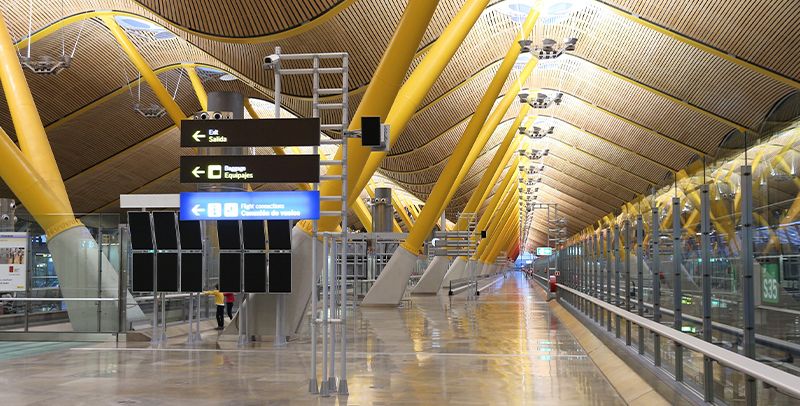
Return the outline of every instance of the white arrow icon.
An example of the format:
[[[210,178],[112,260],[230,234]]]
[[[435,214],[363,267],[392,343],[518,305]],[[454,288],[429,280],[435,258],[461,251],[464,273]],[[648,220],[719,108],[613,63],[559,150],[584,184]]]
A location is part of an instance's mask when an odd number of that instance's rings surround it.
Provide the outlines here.
[[[205,174],[205,172],[204,170],[200,170],[200,167],[198,166],[193,169],[191,173],[197,178],[199,178],[201,174]]]
[[[195,216],[199,216],[200,213],[205,211],[205,209],[201,208],[199,204],[196,205],[192,207],[191,211]]]
[[[196,142],[200,142],[201,139],[206,138],[206,135],[201,133],[200,130],[197,130],[192,136],[192,137]]]

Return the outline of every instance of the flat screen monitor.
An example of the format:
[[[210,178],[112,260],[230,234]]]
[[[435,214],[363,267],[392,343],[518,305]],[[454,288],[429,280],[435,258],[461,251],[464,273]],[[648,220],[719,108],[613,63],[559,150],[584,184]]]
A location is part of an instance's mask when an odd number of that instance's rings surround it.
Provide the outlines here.
[[[241,254],[237,253],[220,253],[219,274],[219,289],[223,292],[241,292]]]
[[[156,243],[156,247],[160,250],[178,250],[178,245],[175,212],[152,212]]]
[[[268,279],[269,293],[292,293],[292,277],[291,254],[287,253],[269,253],[269,277]]]
[[[137,250],[152,250],[153,248],[152,232],[150,218],[150,213],[146,212],[128,212],[128,224],[131,237],[131,241],[132,249]]]
[[[203,259],[201,253],[181,253],[181,259],[180,286],[182,292],[202,292],[203,279],[202,266]]]
[[[153,254],[149,253],[132,253],[132,283],[131,290],[135,292],[153,292],[153,281],[154,277],[153,270]]]
[[[248,220],[244,220],[242,223],[242,239],[245,250],[266,250],[266,238],[264,226],[264,221]]]
[[[220,249],[227,250],[237,250],[241,249],[240,233],[238,220],[222,220],[217,222],[217,229]]]
[[[291,250],[291,229],[289,220],[271,220],[267,222],[269,246],[270,250]]]
[[[376,147],[381,145],[381,126],[380,117],[361,117],[362,130],[362,146],[369,146]]]
[[[199,221],[179,221],[180,241],[182,250],[202,250],[202,242],[201,225]]]
[[[250,293],[263,293],[267,291],[267,265],[266,263],[267,259],[266,254],[260,253],[247,253],[244,257],[244,291]]]
[[[178,276],[179,272],[178,265],[178,253],[158,253],[156,257],[157,271],[156,269],[157,279],[157,291],[162,292],[179,292],[178,281]]]

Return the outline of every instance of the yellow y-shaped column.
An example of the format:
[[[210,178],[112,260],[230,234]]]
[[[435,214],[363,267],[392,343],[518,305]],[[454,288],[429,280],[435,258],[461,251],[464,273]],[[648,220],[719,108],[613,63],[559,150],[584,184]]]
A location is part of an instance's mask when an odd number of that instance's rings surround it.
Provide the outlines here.
[[[80,298],[91,297],[116,298],[119,292],[118,274],[106,257],[99,253],[98,245],[89,232],[74,216],[65,187],[46,134],[27,83],[4,19],[0,17],[0,79],[21,148],[16,147],[4,131],[0,131],[0,176],[35,219],[44,228],[48,238],[47,244],[55,264],[61,290],[65,297]],[[94,301],[67,301],[67,310],[73,330],[77,332],[96,331],[98,321],[107,326],[113,326],[118,320],[118,312],[109,306],[98,309]],[[127,314],[129,322],[145,317],[129,294]]]
[[[495,154],[490,164],[487,168],[479,184],[462,212],[467,213],[477,213],[479,206],[486,198],[502,173],[506,163],[510,160],[520,142],[520,138],[516,136],[518,130],[526,116],[530,106],[526,104],[520,111],[516,119],[512,124],[504,139]],[[432,294],[437,292],[441,287],[447,273],[453,272],[453,269],[463,268],[466,264],[467,258],[462,256],[449,264],[447,257],[435,257],[429,265],[414,288],[413,293],[418,294]],[[464,219],[459,219],[454,228],[457,231],[466,231],[468,223]]]
[[[111,15],[102,15],[101,19],[110,31],[131,62],[137,69],[140,73],[142,77],[149,85],[154,94],[166,111],[177,127],[181,127],[181,120],[187,118],[185,114],[174,100],[143,57],[136,48],[125,32]]]
[[[409,117],[398,116],[396,110],[407,104],[413,104],[410,109],[415,109],[439,74],[435,74],[428,84],[413,75],[403,85],[403,81],[427,26],[438,4],[438,0],[411,0],[408,4],[397,30],[362,99],[354,116],[351,121],[350,130],[360,130],[360,117],[365,116],[380,116],[384,122],[390,123],[392,135],[402,130]],[[355,188],[363,167],[370,155],[371,149],[361,147],[360,139],[350,138],[348,142],[348,205],[352,204],[363,188]],[[458,45],[448,42],[447,28],[433,46],[415,72],[419,71],[423,66],[429,67],[433,59],[444,58],[443,65],[451,58],[441,53],[442,49],[455,51]],[[321,181],[320,192],[322,196],[339,196],[342,188],[340,180]],[[320,231],[332,231],[340,222],[340,217],[323,217],[318,223]],[[333,201],[321,202],[321,211],[340,211],[342,203]],[[331,166],[328,175],[341,175],[341,166]],[[299,224],[309,235],[311,232],[311,222],[303,222]],[[343,152],[340,147],[333,159],[340,160]]]
[[[519,92],[521,85],[530,75],[538,60],[534,58],[525,66],[518,81],[512,84],[488,120],[486,120],[520,53],[520,40],[528,36],[538,18],[538,12],[533,9],[523,24],[523,28],[508,51],[465,130],[428,198],[419,218],[406,239],[396,251],[363,301],[366,305],[390,305],[399,303],[414,265],[416,254],[431,231],[443,210],[449,203],[456,190]],[[370,157],[360,182],[364,182],[364,176],[377,168],[385,153]],[[443,258],[439,258],[434,272],[444,274],[448,268]]]

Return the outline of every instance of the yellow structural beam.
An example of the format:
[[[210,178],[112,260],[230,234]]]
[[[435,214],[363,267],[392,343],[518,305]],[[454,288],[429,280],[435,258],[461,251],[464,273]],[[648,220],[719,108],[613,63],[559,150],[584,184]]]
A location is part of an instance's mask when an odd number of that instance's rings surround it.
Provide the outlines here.
[[[476,213],[478,208],[487,198],[492,188],[496,183],[506,165],[516,151],[521,139],[517,134],[530,109],[530,105],[526,103],[522,107],[519,112],[517,117],[510,127],[502,141],[489,165],[486,169],[478,185],[474,190],[462,212],[467,213]],[[461,231],[467,229],[467,218],[461,218],[456,225],[456,230]],[[453,185],[455,189],[459,185]]]
[[[199,102],[201,106],[201,111],[208,111],[208,97],[201,80],[199,76],[196,71],[196,65],[186,65],[185,68],[186,71]]]
[[[518,191],[514,189],[505,196],[502,204],[497,212],[489,214],[491,217],[488,222],[486,232],[487,238],[482,240],[478,247],[475,258],[480,258],[481,256],[498,236],[499,228],[504,225],[508,218],[516,218],[519,207]],[[478,231],[482,231],[484,229],[477,229]]]
[[[498,186],[487,207],[483,214],[479,219],[475,229],[479,232],[485,230],[489,222],[496,212],[501,201],[503,201],[508,194],[510,194],[517,189],[517,182],[511,182],[517,178],[516,168],[520,161],[519,158],[515,158],[512,163],[500,185]]]
[[[800,82],[794,80],[762,67],[740,58],[730,53],[720,50],[654,23],[615,6],[613,6],[604,1],[599,1],[599,3],[604,4],[608,10],[621,17],[685,44],[744,68],[758,73],[764,76],[796,89],[800,89]]]
[[[466,175],[512,103],[517,100],[517,95],[537,64],[538,58],[531,58],[522,71],[518,79],[507,89],[505,94],[493,111],[491,111],[495,101],[514,65],[520,53],[519,39],[526,38],[538,18],[538,11],[532,10],[523,25],[523,30],[515,39],[491,83],[490,83],[473,116],[426,201],[426,205],[421,214],[419,220],[401,246],[410,252],[414,252],[421,247],[439,215],[447,206]]]
[[[402,221],[406,224],[406,228],[410,230],[413,227],[414,223],[410,217],[404,206],[400,200],[397,193],[392,193],[392,203],[396,210],[399,214]]]
[[[464,39],[482,13],[489,0],[467,0],[459,11],[452,19],[433,46],[403,85],[385,121],[391,127],[390,148],[397,141],[422,100],[427,94],[455,53],[463,43]],[[362,190],[387,154],[386,152],[378,152],[370,155],[355,185],[355,192]],[[419,247],[415,247],[409,252],[417,252]],[[426,202],[426,209],[430,200],[430,196]],[[436,213],[433,217],[437,217],[440,213]]]
[[[82,225],[75,218],[70,208],[64,206],[60,198],[53,193],[49,184],[37,172],[33,166],[12,141],[5,131],[0,128],[0,177],[8,186],[50,238],[65,230]]]
[[[2,61],[0,65],[0,78],[12,121],[15,129],[20,151],[30,165],[41,178],[52,196],[58,200],[59,207],[72,216],[72,210],[66,190],[46,133],[28,85],[4,18],[0,15],[0,57]],[[22,172],[17,176],[23,176]]]
[[[415,96],[417,92],[423,93],[418,99],[422,99],[431,86],[419,83],[413,76],[401,86],[423,35],[438,4],[438,0],[409,0],[402,18],[379,64],[351,122],[349,130],[360,130],[360,117],[365,116],[380,116],[384,122],[388,121],[394,101],[396,105],[413,104],[412,109],[420,103]],[[347,204],[352,204],[374,172],[372,171],[360,188],[356,184],[365,162],[369,159],[371,149],[361,147],[360,139],[348,138],[348,171],[347,180],[349,200]],[[415,72],[432,59],[446,57],[444,64],[451,56],[444,55],[436,49],[452,47],[453,53],[457,47],[448,40],[448,31],[447,28],[436,42]],[[321,182],[321,196],[337,196],[342,194],[342,181],[331,180]],[[318,223],[320,231],[330,231],[337,227],[340,221],[340,217],[322,217]],[[330,211],[341,211],[341,202],[321,202],[321,210]],[[392,119],[391,128],[392,134],[403,129],[405,120]],[[341,166],[331,166],[328,175],[341,175]],[[311,222],[305,220],[298,225],[311,234]],[[334,160],[342,160],[342,148],[338,148]]]
[[[174,100],[143,57],[136,48],[125,32],[111,15],[102,15],[101,19],[111,32],[124,52],[128,57],[130,61],[137,69],[140,73],[143,79],[148,83],[156,97],[164,108],[177,127],[180,128],[181,122],[186,116],[185,114]]]
[[[489,244],[486,246],[480,259],[481,262],[488,263],[494,260],[499,250],[498,246],[501,246],[518,223],[516,213],[519,203],[515,201],[514,208],[508,216],[504,218],[502,222],[498,222],[498,226],[495,232],[496,234],[494,238],[489,238]],[[512,233],[516,234],[516,230]]]
[[[357,199],[352,207],[354,212],[364,227],[367,232],[372,232],[372,218],[369,209],[366,204],[362,199]]]

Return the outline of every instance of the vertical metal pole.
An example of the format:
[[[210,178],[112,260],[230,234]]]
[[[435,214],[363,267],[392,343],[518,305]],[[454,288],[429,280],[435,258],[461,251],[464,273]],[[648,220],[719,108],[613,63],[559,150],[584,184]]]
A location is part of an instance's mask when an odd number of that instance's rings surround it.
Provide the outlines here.
[[[323,262],[321,282],[322,284],[322,315],[321,320],[322,334],[322,369],[321,384],[319,392],[321,396],[329,396],[327,359],[328,349],[328,307],[327,303],[328,297],[328,272],[330,265],[330,255],[329,238],[327,234],[323,232]]]
[[[285,302],[285,295],[278,295],[276,299],[276,324],[274,342],[274,346],[282,346],[286,345],[286,334],[284,328]],[[274,83],[275,87],[274,94],[274,115],[277,119],[281,117],[281,105],[282,101],[281,86],[281,61],[279,59],[275,61],[274,70]],[[281,55],[281,47],[275,47],[275,55]]]
[[[681,236],[682,232],[681,221],[681,203],[679,197],[673,197],[672,202],[673,228],[672,232],[673,242],[673,268],[674,272],[673,279],[673,294],[674,328],[680,331],[682,326],[682,283],[681,279],[682,271],[682,257]],[[680,382],[683,381],[683,355],[682,346],[677,342],[675,342],[675,379]]]
[[[658,207],[653,201],[652,212],[652,221],[651,225],[652,233],[651,237],[652,253],[652,270],[653,308],[653,321],[660,323],[661,318],[660,301],[660,219]],[[661,366],[660,339],[659,334],[653,333],[654,365]]]
[[[310,319],[311,325],[311,361],[310,365],[311,369],[308,388],[310,393],[318,395],[319,391],[317,376],[317,318],[319,317],[318,306],[318,286],[319,276],[317,273],[317,265],[318,257],[317,253],[318,233],[318,220],[312,220],[312,245],[311,262],[312,266],[311,285],[311,315]],[[313,59],[312,89],[319,89],[319,58],[315,56]],[[312,105],[312,117],[319,117],[318,102],[318,92],[314,91]],[[312,190],[316,192],[319,188],[319,183],[313,183]],[[318,147],[314,146],[312,150],[312,154],[318,154]]]
[[[328,389],[331,391],[336,391],[335,363],[336,345],[336,332],[338,324],[334,321],[332,322],[330,318],[338,319],[337,304],[337,277],[339,266],[338,260],[339,246],[340,242],[335,234],[331,234],[331,240],[333,244],[331,250],[332,263],[329,269],[329,280],[330,282],[328,304],[330,317],[329,317],[330,331],[329,375]]]
[[[189,312],[188,319],[189,330],[186,343],[190,345],[194,344],[193,317],[193,310],[194,306],[193,299],[193,293],[189,293],[188,314]]]
[[[606,279],[605,283],[606,287],[605,297],[605,301],[610,304],[612,303],[612,293],[611,289],[612,277],[612,264],[611,260],[612,250],[612,229],[609,227],[605,232],[605,263]],[[606,328],[608,332],[611,332],[612,326],[612,311],[606,311]]]
[[[103,265],[102,256],[102,242],[103,234],[102,227],[98,227],[98,231],[97,238],[96,242],[98,247],[98,264],[97,268],[98,272],[98,277],[97,282],[98,284],[96,293],[98,298],[102,298],[102,263]],[[97,333],[101,332],[102,326],[102,301],[97,301],[96,304],[97,309],[96,313]],[[100,223],[102,226],[102,218]]]
[[[711,295],[710,240],[710,213],[709,188],[707,184],[701,186],[701,205],[700,209],[701,215],[701,262],[702,284],[702,302],[703,336],[704,340],[710,343],[712,342]],[[714,403],[714,391],[713,360],[707,356],[703,356],[703,373],[704,401],[710,403]]]
[[[594,233],[592,237],[592,257],[593,279],[592,286],[593,284],[593,296],[599,300],[600,296],[599,260],[599,233]],[[599,306],[595,304],[593,307],[594,320],[599,323],[601,322],[600,317]]]
[[[741,252],[742,270],[742,283],[744,331],[743,343],[745,356],[755,360],[755,304],[753,274],[753,268],[752,203],[752,170],[750,165],[742,165],[741,170],[741,238],[742,248]],[[756,380],[748,374],[745,385],[745,401],[747,405],[756,405],[757,399]]]
[[[348,145],[346,132],[349,126],[349,105],[348,101],[349,81],[349,60],[348,55],[344,55],[342,59],[343,76],[342,77],[342,107],[342,120],[343,124],[342,129],[342,203],[341,226],[342,249],[341,250],[342,262],[340,275],[341,281],[341,308],[340,312],[341,338],[341,364],[339,386],[339,394],[344,395],[348,394],[346,374],[346,342],[347,338],[346,331],[346,295],[348,231],[348,187],[347,183],[348,171]]]
[[[623,224],[624,232],[624,254],[625,286],[625,296],[624,300],[625,304],[625,310],[630,313],[631,310],[631,265],[630,260],[631,246],[632,244],[630,232],[631,225],[630,221],[626,219]],[[631,346],[631,324],[629,320],[626,323],[626,331],[625,336],[626,346]]]
[[[613,247],[615,287],[615,304],[617,307],[621,307],[620,294],[620,275],[621,271],[620,250],[620,229],[618,224],[614,224],[614,243]],[[621,334],[621,317],[615,314],[615,334],[616,338],[620,338]]]
[[[636,232],[637,246],[636,252],[637,258],[637,275],[638,289],[636,289],[637,305],[637,312],[640,317],[644,316],[643,290],[644,286],[644,280],[643,276],[644,268],[643,245],[644,237],[643,219],[642,215],[638,215],[637,218]],[[638,327],[638,351],[640,355],[644,355],[644,329],[640,324]]]

